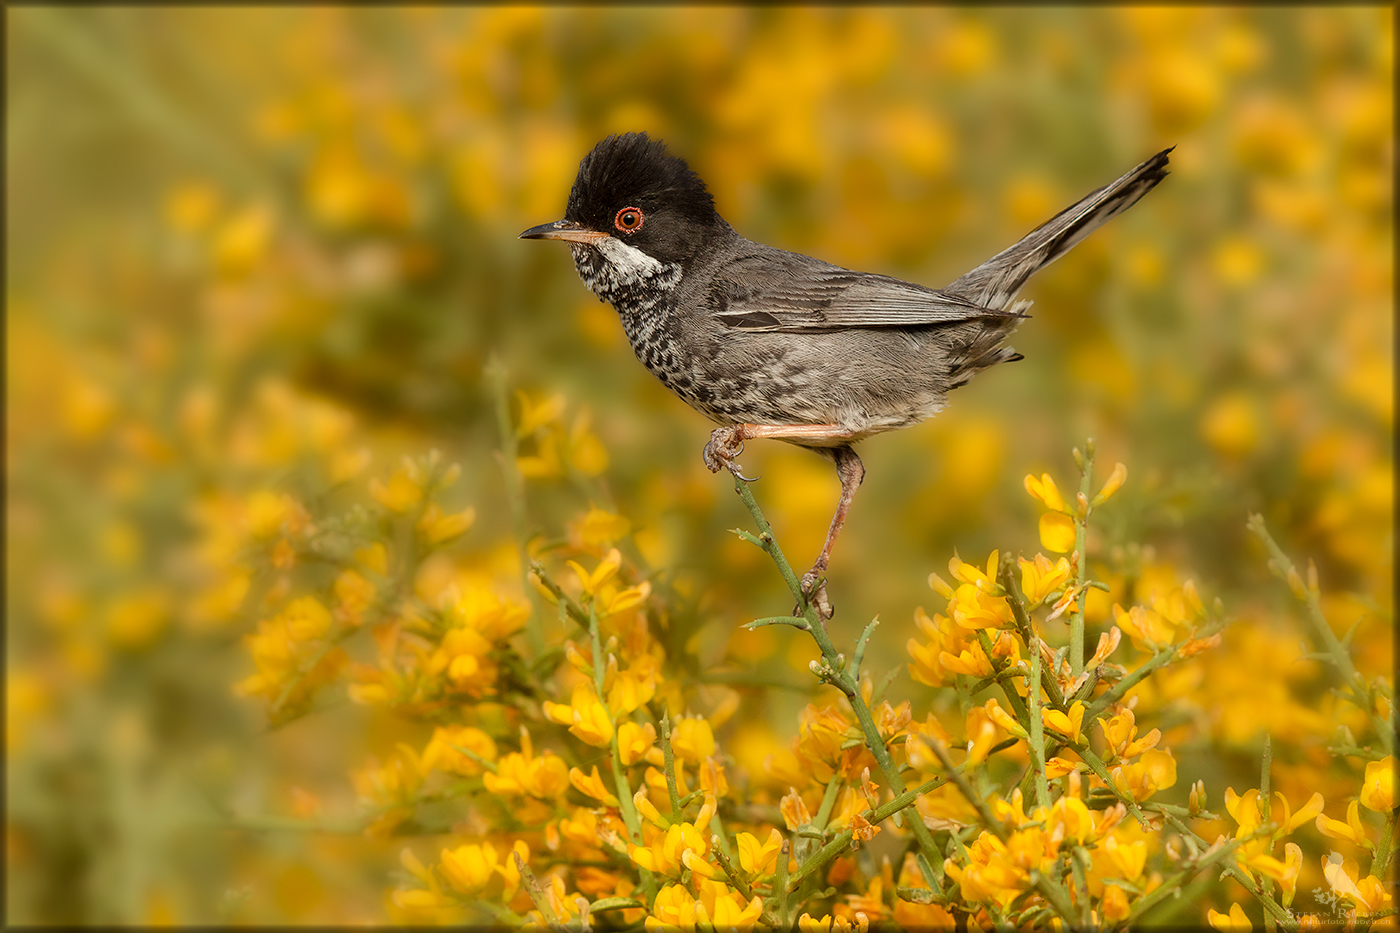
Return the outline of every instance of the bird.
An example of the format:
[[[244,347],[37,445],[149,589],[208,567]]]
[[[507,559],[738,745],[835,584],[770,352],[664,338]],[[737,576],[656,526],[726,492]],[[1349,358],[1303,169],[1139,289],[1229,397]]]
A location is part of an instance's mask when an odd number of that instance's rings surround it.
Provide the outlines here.
[[[530,227],[518,237],[567,242],[581,282],[597,297],[615,308],[636,357],[674,394],[717,424],[702,454],[710,472],[726,469],[746,481],[736,460],[746,440],[774,438],[807,448],[833,462],[842,488],[821,552],[801,580],[801,592],[825,619],[831,614],[824,583],[832,552],[866,471],[853,445],[873,435],[914,425],[944,409],[947,394],[990,366],[1024,358],[1003,342],[1024,318],[1031,302],[1015,300],[1026,279],[1076,245],[1104,222],[1132,206],[1167,175],[1168,147],[1112,182],[1088,194],[1007,248],[939,290],[880,274],[850,270],[816,258],[747,240],[719,215],[707,184],[661,140],[642,132],[625,132],[602,139],[582,159],[561,220]]]

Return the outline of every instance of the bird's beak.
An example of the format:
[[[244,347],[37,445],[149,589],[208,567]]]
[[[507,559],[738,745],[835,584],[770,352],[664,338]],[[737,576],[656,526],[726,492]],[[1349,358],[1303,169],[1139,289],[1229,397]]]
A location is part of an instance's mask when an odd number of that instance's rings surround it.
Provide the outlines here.
[[[577,222],[561,220],[529,228],[520,234],[518,238],[531,239],[553,239],[584,243],[588,243],[607,238],[610,234],[589,229]]]

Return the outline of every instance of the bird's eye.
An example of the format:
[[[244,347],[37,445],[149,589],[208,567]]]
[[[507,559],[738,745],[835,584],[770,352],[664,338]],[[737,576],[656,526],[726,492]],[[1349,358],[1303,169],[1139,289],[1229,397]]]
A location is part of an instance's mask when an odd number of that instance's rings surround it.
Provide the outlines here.
[[[618,230],[629,233],[637,230],[642,226],[644,219],[643,211],[635,207],[624,207],[615,215],[615,225]]]

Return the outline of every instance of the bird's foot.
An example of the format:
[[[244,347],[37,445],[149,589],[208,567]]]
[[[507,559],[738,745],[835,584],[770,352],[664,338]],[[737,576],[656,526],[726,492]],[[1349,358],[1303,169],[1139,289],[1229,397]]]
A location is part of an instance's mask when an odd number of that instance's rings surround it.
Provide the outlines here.
[[[803,597],[803,601],[814,609],[823,624],[835,614],[827,596],[826,583],[823,572],[815,567],[803,575],[800,581],[800,587]],[[802,616],[802,605],[794,607],[793,616]]]
[[[740,465],[735,462],[735,458],[742,452],[744,445],[739,427],[735,425],[727,425],[714,429],[703,451],[703,459],[706,466],[712,473],[717,473],[721,468],[726,468],[737,477],[747,482],[753,479],[743,476]]]

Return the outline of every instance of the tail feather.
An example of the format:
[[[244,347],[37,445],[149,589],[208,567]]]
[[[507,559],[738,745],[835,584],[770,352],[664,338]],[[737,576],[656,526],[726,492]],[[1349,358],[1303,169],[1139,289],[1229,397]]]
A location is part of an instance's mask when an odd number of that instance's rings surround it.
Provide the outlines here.
[[[941,290],[987,308],[1001,310],[1007,306],[1030,276],[1068,251],[1110,218],[1128,209],[1167,175],[1166,168],[1171,147],[1156,154],[1114,182],[1093,192],[1040,226],[1013,245],[962,276]]]

